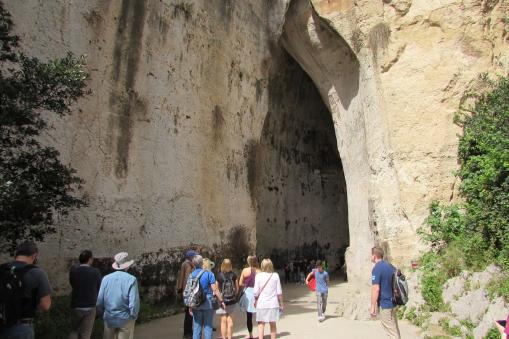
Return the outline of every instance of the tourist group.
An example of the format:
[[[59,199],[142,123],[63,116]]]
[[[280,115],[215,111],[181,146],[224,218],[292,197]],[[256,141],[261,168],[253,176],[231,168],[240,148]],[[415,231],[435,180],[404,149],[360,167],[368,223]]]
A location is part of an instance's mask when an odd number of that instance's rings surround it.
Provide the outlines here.
[[[275,339],[277,335],[276,324],[284,310],[282,286],[272,261],[267,257],[259,263],[257,256],[247,256],[245,268],[237,275],[233,270],[232,260],[223,258],[219,270],[214,270],[214,262],[189,249],[185,254],[177,282],[177,290],[186,308],[184,313],[183,338],[212,339],[214,315],[220,316],[220,339],[232,339],[234,315],[240,311],[246,314],[247,338],[253,338],[253,317],[257,323],[259,339],[263,338],[266,324],[268,324],[271,339]],[[85,250],[79,254],[79,264],[70,269],[69,281],[72,288],[71,299],[71,331],[68,338],[88,339],[91,335],[96,315],[101,316],[104,322],[103,339],[133,339],[135,324],[140,308],[140,302],[137,277],[127,272],[134,262],[128,258],[128,252],[114,254],[112,266],[113,272],[102,277],[100,271],[92,266],[94,259],[91,251]],[[0,266],[0,339],[35,339],[33,321],[38,311],[50,310],[52,289],[46,273],[36,265],[39,252],[35,242],[24,242],[17,246],[14,260]],[[375,265],[372,272],[371,316],[378,316],[389,337],[400,338],[395,309],[392,281],[395,268],[383,259],[383,251],[375,246],[372,250],[372,260]],[[307,275],[305,283],[313,281],[316,292],[318,321],[325,321],[329,281],[329,276],[322,262],[318,259]]]

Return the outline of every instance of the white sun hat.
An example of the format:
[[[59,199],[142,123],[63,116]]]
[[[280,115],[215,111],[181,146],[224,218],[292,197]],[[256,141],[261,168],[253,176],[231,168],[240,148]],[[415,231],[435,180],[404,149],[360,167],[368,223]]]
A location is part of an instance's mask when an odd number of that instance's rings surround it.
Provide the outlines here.
[[[127,252],[120,252],[114,256],[114,262],[112,265],[113,269],[118,270],[123,270],[127,268],[133,264],[135,260],[127,260],[128,254]]]

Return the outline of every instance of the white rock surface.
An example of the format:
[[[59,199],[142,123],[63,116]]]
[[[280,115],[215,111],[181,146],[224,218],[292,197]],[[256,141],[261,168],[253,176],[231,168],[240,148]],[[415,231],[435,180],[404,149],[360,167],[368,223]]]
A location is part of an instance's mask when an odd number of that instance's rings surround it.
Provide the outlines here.
[[[506,320],[508,312],[507,306],[502,298],[500,297],[491,302],[487,310],[483,316],[481,321],[478,326],[474,330],[474,337],[477,339],[485,338],[484,337],[491,327],[493,327],[495,321],[500,320]]]
[[[462,275],[449,279],[444,285],[444,289],[442,293],[442,296],[445,303],[449,303],[453,302],[459,298],[465,291],[465,283],[468,278],[468,275]]]
[[[457,184],[453,173],[457,166],[456,151],[459,129],[451,122],[464,91],[482,86],[478,79],[479,73],[504,74],[509,66],[509,53],[506,21],[509,1],[417,0],[311,0],[277,1],[178,0],[150,1],[29,1],[5,0],[6,8],[11,11],[25,49],[42,58],[57,57],[65,50],[88,55],[93,94],[78,104],[82,112],[55,124],[56,136],[52,141],[61,151],[64,161],[71,162],[86,181],[85,191],[90,195],[90,206],[60,220],[59,232],[42,247],[41,265],[47,268],[58,292],[66,291],[68,262],[83,248],[92,248],[98,257],[107,257],[123,249],[135,257],[164,250],[178,250],[192,243],[215,248],[228,244],[228,236],[239,224],[245,229],[250,247],[256,247],[257,205],[252,185],[257,169],[256,147],[262,136],[271,100],[278,96],[269,82],[283,47],[311,77],[332,117],[346,183],[350,247],[346,254],[349,279],[368,289],[371,266],[368,252],[375,243],[381,244],[399,267],[409,266],[422,247],[415,230],[423,224],[431,200],[449,201],[456,198]],[[284,227],[284,221],[277,221],[273,227]]]
[[[486,291],[482,289],[477,289],[472,291],[465,294],[460,298],[458,300],[451,303],[451,309],[452,313],[456,315],[457,318],[461,320],[465,319],[469,319],[476,324],[482,317],[490,304]]]

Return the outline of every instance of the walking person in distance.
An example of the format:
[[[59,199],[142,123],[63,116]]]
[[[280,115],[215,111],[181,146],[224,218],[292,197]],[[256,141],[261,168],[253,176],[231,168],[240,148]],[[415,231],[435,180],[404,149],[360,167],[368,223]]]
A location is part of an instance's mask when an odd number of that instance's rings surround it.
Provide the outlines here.
[[[315,265],[315,269],[312,270],[308,275],[306,279],[306,285],[314,276],[316,283],[317,309],[318,313],[318,319],[321,323],[326,319],[324,314],[326,310],[328,294],[329,277],[328,272],[324,270],[322,263],[318,260]]]

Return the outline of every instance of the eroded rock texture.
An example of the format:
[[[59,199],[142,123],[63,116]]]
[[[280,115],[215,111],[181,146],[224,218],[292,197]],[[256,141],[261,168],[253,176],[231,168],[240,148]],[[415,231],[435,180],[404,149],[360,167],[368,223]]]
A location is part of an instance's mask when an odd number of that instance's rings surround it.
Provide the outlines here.
[[[214,0],[26,1],[6,0],[6,7],[11,12],[27,53],[44,58],[61,56],[65,50],[88,55],[92,94],[80,102],[75,113],[63,122],[55,121],[55,137],[48,140],[61,150],[64,161],[71,162],[85,181],[91,205],[59,221],[60,231],[43,245],[42,264],[50,270],[52,280],[61,292],[67,290],[66,271],[70,261],[82,248],[89,248],[104,259],[123,249],[139,259],[138,270],[152,293],[164,298],[173,295],[174,274],[183,249],[193,245],[213,257],[232,256],[237,260],[253,250],[282,257],[313,242],[331,261],[338,260],[345,248],[349,277],[366,282],[370,271],[369,250],[376,243],[382,244],[396,263],[404,266],[417,256],[420,247],[416,233],[433,199],[447,200],[455,198],[455,180],[457,132],[451,120],[465,90],[479,87],[478,75],[504,73],[509,63],[507,26],[508,0],[448,0],[417,1],[405,0],[260,0],[248,1]]]

